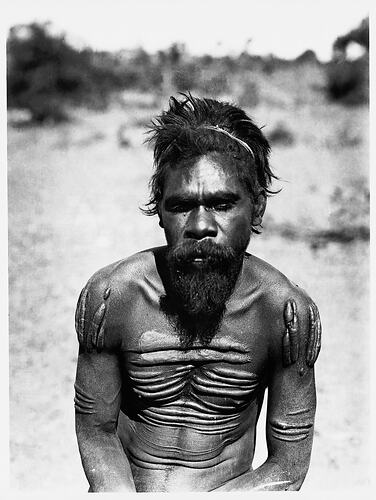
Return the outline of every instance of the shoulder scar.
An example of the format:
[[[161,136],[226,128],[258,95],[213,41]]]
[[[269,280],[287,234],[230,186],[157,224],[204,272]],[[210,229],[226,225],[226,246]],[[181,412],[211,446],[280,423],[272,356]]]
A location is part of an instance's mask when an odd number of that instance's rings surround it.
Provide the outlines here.
[[[316,305],[312,302],[309,307],[309,335],[307,344],[306,355],[306,361],[308,365],[312,367],[316,361],[318,357],[321,347],[321,323],[318,309]]]
[[[104,336],[106,320],[106,310],[107,306],[106,302],[110,295],[110,287],[106,288],[102,296],[102,301],[91,318],[88,318],[87,309],[87,304],[89,297],[89,286],[87,285],[82,291],[79,298],[76,311],[75,320],[75,325],[79,343],[84,350],[90,352],[95,348],[99,353],[103,349],[104,343]]]
[[[296,362],[299,355],[299,347],[300,341],[299,337],[300,327],[296,303],[293,299],[289,299],[285,304],[284,313],[284,320],[285,330],[282,342],[282,347],[283,365],[288,366]],[[312,301],[308,308],[309,325],[308,330],[308,335],[306,343],[305,356],[306,363],[309,367],[313,367],[321,348],[321,325],[320,318],[317,306]]]

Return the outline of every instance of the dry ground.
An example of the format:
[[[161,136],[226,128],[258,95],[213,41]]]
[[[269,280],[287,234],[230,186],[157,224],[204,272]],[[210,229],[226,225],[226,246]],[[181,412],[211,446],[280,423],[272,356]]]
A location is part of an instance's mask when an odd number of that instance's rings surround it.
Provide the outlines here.
[[[74,433],[73,392],[77,346],[74,324],[74,313],[77,297],[86,280],[100,267],[147,247],[163,243],[163,236],[155,219],[143,216],[137,209],[147,198],[147,181],[151,171],[151,153],[142,145],[143,129],[138,125],[150,117],[154,110],[129,104],[125,109],[116,107],[104,113],[81,112],[74,123],[57,127],[18,129],[10,128],[8,140],[9,176],[10,387],[11,487],[22,490],[86,491],[87,485],[81,466]],[[347,489],[366,485],[368,480],[367,461],[370,453],[367,435],[370,426],[369,411],[368,243],[359,241],[344,245],[333,243],[313,249],[303,240],[289,240],[267,228],[290,223],[296,228],[314,229],[329,227],[333,208],[331,196],[336,186],[351,190],[360,183],[367,183],[368,174],[365,109],[346,110],[336,106],[320,103],[287,107],[261,104],[250,112],[258,123],[272,125],[281,120],[293,131],[295,143],[289,147],[275,146],[272,160],[277,174],[284,179],[282,193],[270,199],[264,233],[251,241],[250,251],[271,263],[308,291],[320,308],[323,326],[323,349],[316,366],[318,403],[314,445],[310,469],[303,491]],[[125,123],[130,144],[128,148],[118,148],[117,131],[120,123]],[[262,443],[257,452],[257,462],[262,461],[265,450]]]

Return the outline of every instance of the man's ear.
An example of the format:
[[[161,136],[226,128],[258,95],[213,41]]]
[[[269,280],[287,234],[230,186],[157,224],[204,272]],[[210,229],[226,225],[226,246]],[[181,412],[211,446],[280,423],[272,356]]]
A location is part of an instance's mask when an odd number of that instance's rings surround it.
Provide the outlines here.
[[[255,199],[255,201],[252,220],[252,224],[253,226],[257,226],[261,224],[266,207],[267,198],[264,190],[260,191]]]

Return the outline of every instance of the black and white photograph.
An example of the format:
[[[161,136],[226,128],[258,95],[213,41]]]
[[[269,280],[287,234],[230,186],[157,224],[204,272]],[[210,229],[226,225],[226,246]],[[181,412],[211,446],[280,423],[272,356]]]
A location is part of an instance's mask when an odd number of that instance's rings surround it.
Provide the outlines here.
[[[51,494],[64,498],[94,492],[132,493],[197,493],[297,491],[309,496],[318,494],[370,498],[374,475],[374,396],[370,298],[370,76],[370,3],[366,0],[231,0],[64,0],[8,0],[4,9],[5,142],[4,209],[6,230],[4,327],[8,332],[5,393],[9,393],[9,410],[3,410],[9,431],[3,469],[8,472],[7,496]]]

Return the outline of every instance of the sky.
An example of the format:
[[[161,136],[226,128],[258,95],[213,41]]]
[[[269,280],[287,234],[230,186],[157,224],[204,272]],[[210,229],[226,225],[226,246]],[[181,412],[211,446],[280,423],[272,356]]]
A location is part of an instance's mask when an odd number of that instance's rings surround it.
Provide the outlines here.
[[[112,50],[141,47],[150,52],[169,47],[173,42],[183,42],[191,54],[237,55],[245,49],[254,54],[264,55],[271,54],[285,58],[294,58],[307,49],[313,49],[321,60],[330,60],[333,41],[341,35],[356,27],[368,13],[370,1],[364,0],[152,0],[6,0],[1,3],[5,8],[5,32],[13,25],[38,21],[51,21],[54,29],[67,33],[67,40],[77,46],[88,46],[100,50]]]

